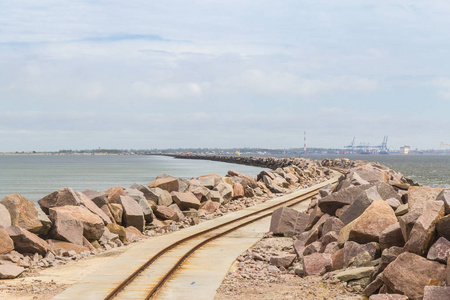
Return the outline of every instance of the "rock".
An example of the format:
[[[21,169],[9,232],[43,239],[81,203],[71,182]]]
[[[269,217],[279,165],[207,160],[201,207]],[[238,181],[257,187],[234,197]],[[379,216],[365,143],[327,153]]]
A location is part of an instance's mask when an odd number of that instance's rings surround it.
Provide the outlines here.
[[[126,234],[126,238],[128,242],[133,243],[131,242],[136,242],[142,240],[146,238],[138,229],[133,226],[130,226],[125,228]]]
[[[328,233],[333,231],[337,233],[339,233],[341,229],[345,226],[343,222],[339,219],[335,217],[330,217],[324,222],[322,230],[322,235],[326,235]]]
[[[369,297],[373,294],[378,290],[380,289],[383,284],[382,277],[381,273],[380,275],[376,276],[375,280],[374,280],[369,284],[366,286],[363,292],[363,295],[367,297]],[[407,298],[406,295],[405,297]]]
[[[123,212],[123,208],[121,204],[115,203],[110,203],[109,206],[111,213],[114,219],[117,224],[122,224]]]
[[[44,256],[48,251],[52,251],[49,245],[45,241],[34,234],[25,229],[21,228],[17,226],[12,226],[4,228],[14,243],[14,249],[19,252],[24,253],[38,253]]]
[[[399,294],[378,294],[370,296],[369,300],[409,300],[409,298],[407,296]]]
[[[373,202],[365,211],[362,215],[344,227],[340,232],[338,241],[341,246],[347,240],[361,242],[359,243],[379,242],[379,238],[382,232],[389,226],[397,222],[397,219],[393,210],[384,200],[379,200]]]
[[[105,246],[112,242],[113,243],[117,245],[122,246],[123,245],[120,239],[119,238],[118,234],[117,234],[110,232],[108,228],[105,228],[103,234],[99,240],[98,240],[101,245]]]
[[[314,253],[319,253],[322,247],[322,243],[320,241],[316,241],[312,243],[305,247],[304,251],[302,256],[305,256],[310,255]]]
[[[39,233],[42,227],[43,226],[38,217],[38,212],[36,208],[35,203],[18,194],[11,194],[2,199],[1,202],[8,211],[10,215],[11,225],[15,226],[19,226],[31,232],[35,233]]]
[[[224,203],[226,204],[227,203],[232,199],[233,195],[233,189],[232,185],[229,184],[224,182],[220,182],[214,189],[218,191],[222,198]]]
[[[450,240],[450,215],[447,215],[439,220],[436,225],[436,228],[439,235],[440,236],[444,237],[448,240]]]
[[[305,276],[314,275],[322,275],[331,270],[332,262],[331,257],[333,257],[329,254],[323,253],[313,253],[313,254],[303,257],[303,271],[304,269]]]
[[[370,275],[374,269],[375,268],[371,266],[369,267],[362,267],[350,269],[347,269],[334,275],[335,278],[341,281],[343,281],[347,282],[347,281],[360,279],[364,277],[370,277]]]
[[[445,189],[441,191],[436,198],[436,200],[442,201],[444,202],[445,210],[445,215],[450,214],[450,189]]]
[[[395,211],[396,216],[402,216],[408,213],[409,210],[408,205],[409,204],[403,204],[399,206]]]
[[[307,214],[288,207],[282,207],[275,210],[272,214],[271,222],[269,231],[277,235],[285,234],[289,232],[297,234],[304,232],[306,226],[309,222],[309,215]]]
[[[213,201],[219,204],[217,205],[220,206],[220,203],[223,203],[223,200],[219,192],[213,190],[209,191],[208,199],[209,198],[210,199],[206,201]]]
[[[148,183],[149,188],[154,188],[158,187],[169,192],[178,192],[179,190],[179,183],[177,179],[173,177],[168,177],[164,178],[160,178],[156,179],[153,181]]]
[[[144,218],[147,223],[151,223],[154,217],[153,212],[146,198],[145,198],[143,193],[135,189],[125,189],[125,195],[130,197],[132,198],[138,203],[142,210],[144,217]]]
[[[331,231],[326,234],[324,236],[322,232],[322,238],[321,236],[320,240],[323,246],[329,245],[328,244],[333,242],[337,242],[338,238],[338,233],[334,231]]]
[[[121,205],[122,205],[123,209],[123,222],[125,227],[133,226],[142,232],[144,230],[145,222],[144,216],[141,208],[137,202],[132,198],[128,196],[120,196],[118,200]]]
[[[79,245],[83,245],[83,225],[81,221],[63,213],[53,209],[50,209],[50,218],[53,223],[53,225],[49,233],[51,237],[53,237],[59,240],[67,241]]]
[[[23,273],[25,269],[22,267],[12,265],[8,264],[4,264],[6,265],[0,265],[0,279],[12,279],[17,277]]]
[[[355,171],[350,179],[350,182],[351,184],[356,186],[358,185],[362,185],[369,184],[369,182],[363,179],[362,179]]]
[[[126,236],[126,232],[125,228],[117,224],[111,223],[109,224],[106,225],[106,226],[110,232],[118,235],[122,243],[128,242],[127,241]]]
[[[414,211],[408,212],[408,213],[398,218],[400,227],[401,227],[403,237],[406,242],[409,238],[410,233],[415,223],[420,216],[422,212],[422,210],[416,210]]]
[[[164,220],[170,220],[179,221],[179,218],[176,212],[170,208],[165,206],[157,206],[155,211],[154,212],[157,218]]]
[[[106,193],[104,192],[97,191],[91,190],[86,190],[82,192],[85,196],[86,196],[100,208],[103,206],[108,204],[108,197]]]
[[[387,203],[395,210],[400,206],[403,204],[397,199],[393,198],[390,198],[386,200],[386,204]]]
[[[84,194],[79,192],[75,192],[75,193],[79,198],[81,200],[81,204],[94,214],[95,214],[101,218],[105,224],[111,223],[112,221],[109,216],[98,207],[89,197]]]
[[[123,187],[117,186],[118,187],[113,187],[109,189],[104,191],[107,195],[108,197],[108,201],[111,205],[113,203],[117,204],[120,196],[124,196],[125,195]]]
[[[368,252],[373,260],[374,259],[378,257],[379,257],[380,252],[380,248],[378,244],[374,242],[363,244],[359,244],[355,242],[349,241],[347,242],[346,242],[343,249],[344,249],[344,267],[348,267],[352,258],[356,257],[359,254],[364,252]]]
[[[196,210],[192,208],[190,208],[190,209],[182,211],[183,215],[187,218],[189,218],[193,219],[198,218],[199,214],[200,213]]]
[[[427,259],[444,263],[448,262],[447,261],[447,259],[450,253],[450,241],[443,237],[440,237],[430,248],[427,255]]]
[[[312,228],[314,224],[316,224],[318,221],[324,214],[317,205],[313,208],[313,209],[311,213],[310,212],[309,222],[306,228]]]
[[[333,254],[339,250],[340,250],[337,242],[330,242],[324,247],[323,245],[320,251],[320,253],[324,253]]]
[[[435,284],[442,284],[445,279],[445,266],[437,262],[430,261],[416,254],[406,252],[401,254],[390,264],[386,268],[383,272],[383,281],[386,286],[394,292],[403,294],[407,296],[411,299],[421,299],[424,295],[424,287],[432,282]]]
[[[38,234],[42,235],[46,235],[49,231],[52,226],[52,222],[51,221],[48,217],[42,210],[40,207],[36,207],[38,214],[38,218],[42,225],[43,225],[38,233]]]
[[[0,227],[0,255],[3,254],[7,253],[13,250],[14,250],[14,243],[12,239],[11,239],[9,235],[4,229]]]
[[[6,207],[2,204],[0,204],[0,226],[6,227],[11,226],[11,217],[9,212]]]
[[[91,251],[86,247],[81,245],[63,241],[51,239],[47,240],[47,241],[49,245],[53,250],[56,253],[59,249],[67,252],[71,251],[75,251],[76,255],[84,251]]]
[[[227,176],[235,178],[239,178],[239,183],[243,185],[244,188],[248,186],[252,188],[256,188],[258,186],[256,180],[251,176],[245,175],[235,171],[231,170],[229,170],[227,174]]]
[[[147,200],[152,200],[156,202],[154,198],[154,194],[151,192],[149,187],[140,184],[134,183],[130,186],[130,189],[134,189],[139,191],[142,192],[142,193]]]
[[[330,195],[320,199],[318,203],[319,207],[321,211],[330,215],[335,215],[336,210],[346,205],[350,205],[363,191],[371,187],[371,185],[364,185],[360,186],[352,186],[338,191]]]
[[[219,209],[220,205],[220,203],[218,202],[216,202],[209,200],[203,203],[202,204],[200,208],[208,212],[209,213],[213,213]]]
[[[178,207],[182,210],[186,210],[190,208],[194,208],[194,209],[198,210],[200,206],[200,202],[191,192],[183,193],[177,192],[173,192],[171,193],[173,201],[178,205]]]
[[[374,277],[380,274],[389,264],[395,260],[398,256],[399,255],[404,252],[403,248],[402,248],[394,246],[383,250],[381,257],[380,263],[378,267],[374,273]]]
[[[450,299],[450,287],[448,286],[425,286],[424,291],[424,295],[423,300],[427,300],[446,299]]]
[[[233,186],[233,199],[236,199],[241,198],[245,196],[245,192],[243,187],[242,184],[238,183],[234,183]]]
[[[185,216],[177,204],[173,203],[175,204],[170,205],[169,208],[173,210],[177,215],[178,216],[178,220],[181,221],[185,220]]]
[[[199,182],[200,180],[201,185],[211,190],[212,189],[215,187],[215,182],[214,177],[208,176],[210,175],[204,175],[206,176],[202,176],[198,177]],[[221,181],[221,176],[220,179]]]
[[[444,190],[441,188],[433,188],[425,186],[411,186],[408,191],[408,202],[409,210],[411,211],[413,210],[422,208],[426,202],[433,200],[436,200],[437,196]]]
[[[351,169],[351,173],[352,173],[356,172],[362,179],[369,182],[370,183],[378,182],[380,181],[387,182],[387,181],[389,177],[385,172],[369,164],[361,166]]]
[[[255,196],[255,194],[253,189],[249,187],[245,187],[247,188],[244,188],[244,196],[248,198],[256,197]]]
[[[278,267],[283,267],[286,269],[291,265],[296,257],[296,255],[294,254],[289,254],[285,255],[273,256],[270,258],[270,264],[271,264]]]
[[[332,256],[332,270],[336,270],[343,269],[344,267],[344,256],[345,252],[343,248],[335,252]]]
[[[71,188],[65,188],[54,192],[40,199],[38,202],[42,210],[47,214],[49,214],[49,209],[55,207],[68,206],[66,205],[75,206],[81,205],[82,201]]]
[[[87,209],[83,206],[63,206],[61,207],[54,207],[50,209],[50,217],[53,221],[56,217],[55,218],[55,214],[59,215],[63,215],[70,219],[73,219],[81,222],[83,234],[88,240],[95,240],[99,239],[102,235],[105,228],[104,222],[98,215],[94,214]],[[54,226],[57,226],[57,224],[54,220]],[[79,242],[75,243],[79,245]],[[74,241],[68,240],[70,242]]]
[[[405,243],[402,232],[399,222],[398,222],[389,226],[384,230],[382,232],[380,236],[380,245],[382,249],[389,248],[393,246],[403,247]]]
[[[189,187],[189,185],[190,185],[188,180],[182,178],[178,178],[178,183],[179,187],[178,191],[183,193],[187,191]]]
[[[401,200],[401,197],[397,192],[390,184],[383,182],[379,182],[377,183],[376,184],[377,190],[382,199],[387,201],[389,199],[395,199],[399,201]]]
[[[427,252],[428,249],[431,245],[435,236],[435,224],[443,217],[445,212],[444,203],[441,201],[429,201],[424,204],[423,214],[417,219],[410,233],[409,238],[406,242],[405,246],[405,250],[416,254],[423,255]]]
[[[210,190],[203,186],[194,186],[192,184],[188,192],[191,192],[200,202],[204,202],[210,200]]]
[[[378,200],[382,200],[382,199],[377,190],[376,186],[371,187],[365,190],[357,197],[355,199],[345,211],[340,215],[339,219],[346,225],[357,218],[369,207],[371,203]]]

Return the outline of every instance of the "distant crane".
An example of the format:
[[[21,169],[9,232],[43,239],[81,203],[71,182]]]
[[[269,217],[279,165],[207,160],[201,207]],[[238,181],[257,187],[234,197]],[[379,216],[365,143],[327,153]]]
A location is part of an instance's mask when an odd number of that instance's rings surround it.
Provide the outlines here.
[[[449,146],[450,146],[450,143],[446,143],[442,142],[440,144],[440,149],[441,151],[444,145]]]
[[[379,148],[381,152],[382,151],[387,151],[387,148],[388,136],[384,136],[382,144],[379,146],[376,147]]]
[[[353,137],[353,139],[351,143],[352,144],[344,147],[347,148],[351,148],[351,152],[353,155],[354,151],[354,147],[355,137]]]

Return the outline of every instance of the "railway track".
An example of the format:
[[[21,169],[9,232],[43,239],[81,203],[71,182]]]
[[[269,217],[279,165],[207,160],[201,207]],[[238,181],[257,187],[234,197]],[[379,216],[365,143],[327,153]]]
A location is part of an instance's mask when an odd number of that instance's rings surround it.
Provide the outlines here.
[[[104,300],[117,299],[158,299],[158,294],[165,284],[184,263],[186,264],[190,257],[199,249],[211,242],[221,238],[230,233],[271,215],[274,209],[284,206],[293,206],[310,199],[317,194],[320,189],[328,184],[337,182],[339,175],[336,171],[335,175],[332,179],[307,189],[296,192],[279,198],[275,201],[268,201],[262,204],[233,213],[233,218],[226,218],[230,215],[223,216],[218,224],[208,228],[201,229],[175,241],[163,247],[155,254],[150,257],[147,261],[137,268],[126,278],[117,284],[112,291],[110,291]]]

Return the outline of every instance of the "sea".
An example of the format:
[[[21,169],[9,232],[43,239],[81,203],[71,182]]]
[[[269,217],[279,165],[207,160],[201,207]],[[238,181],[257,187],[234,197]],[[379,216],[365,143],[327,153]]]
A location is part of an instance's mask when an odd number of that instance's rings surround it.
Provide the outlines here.
[[[188,159],[177,159],[172,157],[148,155],[0,155],[0,199],[12,193],[20,194],[30,200],[35,201],[54,191],[66,187],[70,187],[77,191],[83,191],[89,189],[101,191],[116,186],[128,187],[135,183],[146,184],[160,174],[168,174],[175,177],[188,179],[208,174],[218,174],[224,177],[230,168],[241,173],[256,176],[264,168],[220,162]],[[354,160],[362,160],[378,162],[412,179],[419,184],[435,187],[450,187],[450,155],[342,155],[324,154],[305,156],[314,160],[321,160],[325,158],[333,158],[344,157]]]

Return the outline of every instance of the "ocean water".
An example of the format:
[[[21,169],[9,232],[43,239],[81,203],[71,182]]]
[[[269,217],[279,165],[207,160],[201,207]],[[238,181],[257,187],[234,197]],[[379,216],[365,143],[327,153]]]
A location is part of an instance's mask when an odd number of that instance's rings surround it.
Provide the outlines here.
[[[450,188],[450,155],[358,155],[354,154],[342,155],[323,154],[319,155],[308,155],[307,157],[316,160],[321,160],[325,158],[333,158],[344,157],[353,160],[362,160],[374,162],[378,162],[414,180],[415,182],[425,186]]]
[[[30,200],[35,201],[56,190],[66,187],[70,187],[77,191],[83,191],[87,189],[103,190],[116,186],[128,187],[134,183],[145,185],[159,174],[168,174],[178,178],[190,178],[213,173],[225,176],[230,169],[246,174],[257,175],[263,168],[219,162],[201,160],[179,159],[164,156],[118,155],[111,155],[101,156],[95,155],[75,156],[43,155],[8,155],[0,155],[0,199],[12,193],[20,194]]]

